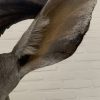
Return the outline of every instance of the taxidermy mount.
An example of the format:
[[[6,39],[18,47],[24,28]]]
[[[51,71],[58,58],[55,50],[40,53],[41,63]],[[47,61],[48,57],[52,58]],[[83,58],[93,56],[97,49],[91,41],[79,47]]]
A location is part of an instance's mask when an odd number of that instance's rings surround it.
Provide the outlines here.
[[[54,64],[68,58],[69,57],[74,53],[81,42],[85,34],[88,30],[92,16],[92,13],[97,1],[95,0],[0,0],[0,35],[2,35],[6,29],[10,27],[12,25],[22,20],[29,19],[31,18],[35,20],[33,22],[30,26],[26,31],[18,42],[10,53],[0,54],[0,100],[9,100],[9,95],[12,91],[18,84],[21,79],[29,72],[39,68]],[[18,33],[13,33],[16,34]]]

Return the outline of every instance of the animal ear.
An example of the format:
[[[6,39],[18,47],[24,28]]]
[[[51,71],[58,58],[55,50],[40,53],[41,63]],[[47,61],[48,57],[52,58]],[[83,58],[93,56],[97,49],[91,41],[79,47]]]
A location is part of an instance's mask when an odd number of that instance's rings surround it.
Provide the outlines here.
[[[90,22],[92,14],[92,12],[96,3],[96,0],[48,0],[47,4],[44,7],[37,18],[35,20],[30,27],[24,34],[18,43],[15,47],[13,51],[18,57],[24,59],[25,55],[29,55],[31,58],[32,65],[31,68],[26,66],[27,71],[25,71],[25,67],[22,69],[24,70],[23,73],[28,71],[34,69],[38,68],[43,67],[46,65],[50,65],[58,62],[67,58],[73,54],[76,50],[78,46],[81,42],[83,38],[89,27]]]
[[[11,25],[16,23],[22,20],[33,18],[35,18],[45,4],[47,0],[10,0],[6,1],[4,0],[0,0],[0,35],[4,33],[5,29],[10,27]]]
[[[43,40],[44,35],[41,33],[44,32],[45,28],[49,23],[49,19],[45,19],[41,17],[41,18],[39,17],[37,17],[33,22],[28,29],[23,35],[14,48],[12,52],[16,55],[19,60],[21,65],[23,65],[27,63],[27,61],[29,61],[30,56],[35,55],[33,56],[37,55],[38,52],[40,48],[42,40]],[[37,19],[39,18],[39,20]]]

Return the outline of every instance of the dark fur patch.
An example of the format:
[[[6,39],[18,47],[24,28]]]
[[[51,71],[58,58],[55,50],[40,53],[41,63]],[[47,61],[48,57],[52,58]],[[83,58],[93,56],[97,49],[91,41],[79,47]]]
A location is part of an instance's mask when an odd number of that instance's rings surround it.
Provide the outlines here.
[[[30,55],[26,55],[24,56],[23,56],[18,60],[18,64],[19,63],[21,67],[25,65],[29,60]],[[20,68],[19,67],[19,69],[20,69]]]

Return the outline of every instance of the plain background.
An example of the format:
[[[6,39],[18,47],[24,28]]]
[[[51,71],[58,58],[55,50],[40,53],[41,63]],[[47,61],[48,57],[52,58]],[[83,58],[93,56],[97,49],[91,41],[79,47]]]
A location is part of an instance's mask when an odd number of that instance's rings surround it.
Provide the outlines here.
[[[44,68],[34,71],[30,73],[26,76],[24,78],[10,96],[11,98],[11,100],[100,100],[100,0],[98,0],[98,2],[93,14],[93,18],[92,19],[90,28],[83,40],[82,44],[80,45],[78,49],[73,56],[67,59],[66,60],[52,66],[48,66]],[[5,33],[0,40],[0,53],[10,52],[23,33],[28,27],[32,21],[33,20],[28,20],[19,23],[13,26],[8,30]]]

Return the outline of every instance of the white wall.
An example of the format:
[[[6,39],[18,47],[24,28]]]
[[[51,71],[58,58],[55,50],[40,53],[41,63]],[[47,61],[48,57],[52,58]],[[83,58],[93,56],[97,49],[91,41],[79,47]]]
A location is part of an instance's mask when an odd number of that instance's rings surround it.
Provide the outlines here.
[[[98,5],[97,5],[93,14],[93,18],[91,24],[91,26],[89,30],[82,43],[74,55],[68,59],[52,66],[47,66],[49,67],[44,68],[34,71],[29,74],[22,80],[18,86],[13,92],[10,96],[11,98],[11,100],[100,100],[100,0],[98,0]],[[6,31],[5,35],[1,38],[0,39],[0,53],[11,51],[11,50],[18,40],[22,34],[26,29],[32,21],[33,20],[29,20],[17,24],[12,27],[11,28],[11,29]]]

